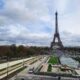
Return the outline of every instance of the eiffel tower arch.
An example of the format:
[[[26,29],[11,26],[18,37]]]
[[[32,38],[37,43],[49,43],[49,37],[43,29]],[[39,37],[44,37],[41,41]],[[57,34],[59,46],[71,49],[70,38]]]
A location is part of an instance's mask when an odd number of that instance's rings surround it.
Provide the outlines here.
[[[56,48],[63,48],[63,46],[62,42],[60,38],[58,27],[58,13],[56,11],[55,16],[55,31],[53,41],[51,43],[51,49]],[[56,41],[57,38],[57,43]]]

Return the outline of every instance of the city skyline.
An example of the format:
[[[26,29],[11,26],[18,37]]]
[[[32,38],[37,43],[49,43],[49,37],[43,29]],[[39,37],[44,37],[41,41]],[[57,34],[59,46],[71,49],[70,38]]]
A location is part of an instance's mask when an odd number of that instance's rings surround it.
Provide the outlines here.
[[[80,10],[79,12],[80,4],[79,6],[80,0],[35,0],[37,1],[31,0],[0,0],[0,45],[14,44],[21,45],[21,44],[26,45],[43,46],[50,46],[50,44],[54,36],[55,26],[55,12],[58,11],[58,23],[60,36],[64,46],[80,46],[80,30],[79,32],[80,26]]]

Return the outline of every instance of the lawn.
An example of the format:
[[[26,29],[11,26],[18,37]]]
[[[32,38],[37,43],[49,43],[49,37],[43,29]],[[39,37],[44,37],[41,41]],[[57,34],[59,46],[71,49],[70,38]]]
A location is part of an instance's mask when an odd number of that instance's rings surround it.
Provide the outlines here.
[[[59,63],[58,58],[59,57],[51,56],[48,62],[49,63],[54,64],[58,64]]]

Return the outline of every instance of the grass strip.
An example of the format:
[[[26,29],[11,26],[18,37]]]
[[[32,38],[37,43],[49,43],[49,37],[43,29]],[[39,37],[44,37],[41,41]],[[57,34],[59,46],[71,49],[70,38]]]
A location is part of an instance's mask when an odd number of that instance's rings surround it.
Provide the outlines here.
[[[10,66],[8,66],[8,68],[11,67],[21,64],[23,63],[21,61],[20,63]],[[32,59],[30,59],[26,61],[24,61],[24,63],[34,59],[33,57]],[[6,68],[2,68],[4,69],[0,69],[0,72],[6,69]],[[9,63],[9,62],[8,61],[8,63]]]
[[[59,62],[57,57],[53,56],[51,56],[48,62],[48,63],[53,64],[58,64]]]

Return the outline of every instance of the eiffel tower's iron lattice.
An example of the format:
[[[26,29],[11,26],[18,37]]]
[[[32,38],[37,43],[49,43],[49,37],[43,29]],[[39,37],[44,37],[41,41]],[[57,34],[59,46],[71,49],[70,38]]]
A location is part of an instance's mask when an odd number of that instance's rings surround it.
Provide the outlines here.
[[[57,45],[59,48],[63,48],[63,46],[62,42],[60,38],[58,27],[58,13],[56,11],[55,16],[55,32],[53,40],[51,43],[51,49],[55,46]],[[57,42],[55,41],[57,38]]]

